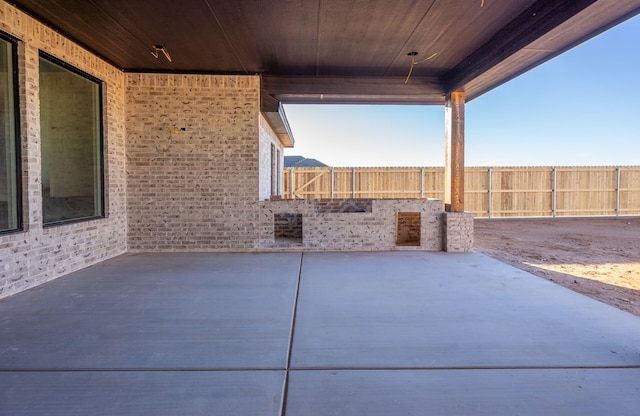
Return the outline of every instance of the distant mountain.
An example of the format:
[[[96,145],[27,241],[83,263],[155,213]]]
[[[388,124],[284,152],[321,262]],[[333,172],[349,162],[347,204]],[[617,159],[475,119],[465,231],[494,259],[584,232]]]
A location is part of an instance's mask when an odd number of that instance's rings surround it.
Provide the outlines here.
[[[284,168],[291,167],[327,167],[329,166],[321,162],[316,159],[310,158],[306,158],[302,156],[284,156]]]

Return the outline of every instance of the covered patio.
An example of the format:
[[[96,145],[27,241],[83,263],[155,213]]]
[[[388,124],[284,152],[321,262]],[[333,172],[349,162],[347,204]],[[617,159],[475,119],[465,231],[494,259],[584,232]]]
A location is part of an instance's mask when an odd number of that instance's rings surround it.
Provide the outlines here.
[[[0,167],[0,299],[129,252],[251,252],[433,250],[464,252],[473,249],[473,217],[465,207],[465,104],[587,40],[640,13],[640,0],[521,0],[336,1],[332,0],[261,2],[241,0],[128,1],[84,0],[0,0],[0,72],[4,74],[0,97],[4,104],[5,134],[1,137],[4,165]],[[349,212],[331,206],[335,201],[305,204],[283,200],[283,151],[295,143],[283,106],[292,103],[442,105],[445,118],[442,201],[370,201],[370,207]],[[561,97],[564,91],[550,91],[550,97]],[[527,97],[513,97],[514,105]],[[349,199],[341,205],[352,208]]]
[[[0,0],[0,49],[6,119],[2,178],[0,251],[0,416],[41,415],[407,415],[411,414],[532,415],[636,415],[640,406],[640,319],[473,252],[471,248],[474,222],[464,207],[464,119],[466,103],[640,12],[640,0],[406,1],[333,1],[275,2],[203,0],[168,1]],[[282,200],[282,151],[295,143],[282,106],[288,103],[443,105],[446,117],[444,199],[402,209],[370,201],[371,209],[334,209],[329,201],[297,206]],[[295,239],[278,227],[294,222]]]
[[[448,414],[499,415],[636,415],[640,404],[640,319],[477,253],[413,252],[373,253],[156,253],[126,254],[0,301],[0,415],[211,415],[371,415]]]

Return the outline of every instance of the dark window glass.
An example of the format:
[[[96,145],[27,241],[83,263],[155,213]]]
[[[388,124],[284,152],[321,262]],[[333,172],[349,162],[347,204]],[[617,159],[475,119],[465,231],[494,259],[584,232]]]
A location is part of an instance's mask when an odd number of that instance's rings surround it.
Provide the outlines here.
[[[0,38],[0,232],[16,230],[21,228],[20,180],[20,160],[17,128],[18,124],[17,109],[17,101],[16,48],[15,43]]]
[[[103,192],[102,117],[101,82],[41,55],[40,60],[40,100],[43,208],[43,224],[52,224],[100,217],[104,215]]]

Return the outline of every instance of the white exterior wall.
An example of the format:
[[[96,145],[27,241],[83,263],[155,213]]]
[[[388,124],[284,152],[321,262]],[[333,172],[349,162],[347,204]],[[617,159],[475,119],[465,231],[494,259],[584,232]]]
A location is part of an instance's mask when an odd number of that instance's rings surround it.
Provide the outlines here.
[[[277,182],[278,195],[282,195],[283,190],[282,173],[283,169],[284,157],[283,147],[275,133],[262,114],[260,114],[259,121],[259,150],[260,154],[259,161],[259,199],[262,201],[270,199],[272,192],[272,181],[271,183],[273,165],[271,149],[272,144],[279,153],[279,159],[275,166],[277,173],[274,178]]]

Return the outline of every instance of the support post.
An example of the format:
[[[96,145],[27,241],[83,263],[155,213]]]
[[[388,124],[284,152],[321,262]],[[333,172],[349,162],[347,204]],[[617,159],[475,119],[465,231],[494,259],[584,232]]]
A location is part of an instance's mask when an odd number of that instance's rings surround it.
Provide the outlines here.
[[[335,180],[334,169],[332,166],[330,169],[330,199],[334,199],[334,194]]]
[[[557,167],[554,166],[552,170],[552,217],[554,218],[556,217],[557,207]]]
[[[354,198],[355,200],[356,194],[356,170],[354,166],[351,171],[351,178],[352,182],[351,184],[352,198]]]
[[[488,211],[487,209],[488,214],[488,218],[491,219],[492,217],[492,205],[493,201],[492,194],[493,179],[492,174],[492,167],[489,167],[488,170]]]
[[[464,119],[465,99],[465,92],[457,91],[447,95],[445,109],[445,190],[444,198],[445,210],[448,212],[464,212],[464,131],[465,123]]]
[[[616,167],[616,200],[615,215],[618,216],[620,215],[620,197],[621,175],[621,169],[618,165],[618,167]]]
[[[294,190],[295,180],[294,175],[295,171],[293,167],[290,167],[289,170],[289,174],[290,190],[289,188],[290,194],[290,199],[295,199],[295,188]]]

